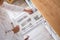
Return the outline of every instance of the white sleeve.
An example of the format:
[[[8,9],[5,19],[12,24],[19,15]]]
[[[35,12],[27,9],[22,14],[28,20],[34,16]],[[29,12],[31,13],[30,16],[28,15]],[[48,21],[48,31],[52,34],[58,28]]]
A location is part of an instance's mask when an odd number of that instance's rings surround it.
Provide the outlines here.
[[[9,31],[11,32],[6,33],[6,39],[8,40],[9,38],[9,40],[13,39],[14,35],[13,31]]]
[[[21,12],[25,9],[22,7],[18,6],[10,4],[9,4],[6,2],[4,2],[3,7],[9,10],[14,11],[19,11]]]
[[[0,40],[11,40],[13,37],[14,33],[12,31],[7,33],[5,32],[3,24],[0,23]]]

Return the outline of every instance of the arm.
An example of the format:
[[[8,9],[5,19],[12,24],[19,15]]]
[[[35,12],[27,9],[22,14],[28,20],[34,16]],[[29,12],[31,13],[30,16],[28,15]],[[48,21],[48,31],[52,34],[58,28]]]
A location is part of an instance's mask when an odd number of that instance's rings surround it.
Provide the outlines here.
[[[5,30],[4,25],[0,23],[0,40],[11,40],[12,36],[13,38],[14,33],[12,31],[8,33],[5,32]]]
[[[26,9],[22,7],[14,5],[9,4],[6,2],[4,2],[3,7],[6,9],[17,12],[24,12],[22,11],[27,12],[31,14],[33,13],[33,10],[31,9]]]
[[[0,38],[2,38],[2,40],[9,40],[14,39],[14,37],[15,33],[19,32],[19,26],[17,26],[11,30],[7,30],[7,32],[5,26],[6,25],[0,24],[0,36],[1,34]]]
[[[21,12],[25,9],[22,7],[20,7],[15,5],[9,4],[6,2],[4,2],[3,7],[9,10],[13,11],[17,11]]]

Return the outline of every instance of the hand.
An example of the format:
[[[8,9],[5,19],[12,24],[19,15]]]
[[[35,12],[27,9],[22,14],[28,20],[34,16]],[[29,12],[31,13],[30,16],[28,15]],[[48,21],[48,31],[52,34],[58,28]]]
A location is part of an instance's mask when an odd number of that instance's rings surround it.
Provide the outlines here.
[[[32,14],[33,13],[32,9],[24,9],[24,11],[30,13],[28,14]]]
[[[28,40],[29,38],[29,36],[28,36],[23,40]]]
[[[20,31],[18,24],[16,27],[11,30],[15,33],[19,32],[19,29]]]

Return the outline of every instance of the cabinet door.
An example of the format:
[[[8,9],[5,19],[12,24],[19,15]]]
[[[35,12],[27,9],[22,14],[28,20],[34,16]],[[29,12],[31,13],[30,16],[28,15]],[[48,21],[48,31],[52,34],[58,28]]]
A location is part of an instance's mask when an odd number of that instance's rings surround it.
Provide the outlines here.
[[[32,3],[35,4],[36,8],[40,11],[44,18],[48,21],[51,26],[60,37],[60,0],[32,0]]]

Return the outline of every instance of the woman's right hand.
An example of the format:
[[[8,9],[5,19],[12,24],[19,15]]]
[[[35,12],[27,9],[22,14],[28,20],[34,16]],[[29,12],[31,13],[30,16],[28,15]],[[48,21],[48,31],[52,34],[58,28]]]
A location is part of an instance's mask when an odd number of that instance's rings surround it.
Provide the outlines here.
[[[15,33],[19,32],[20,28],[19,30],[19,25],[18,25],[11,30]]]

